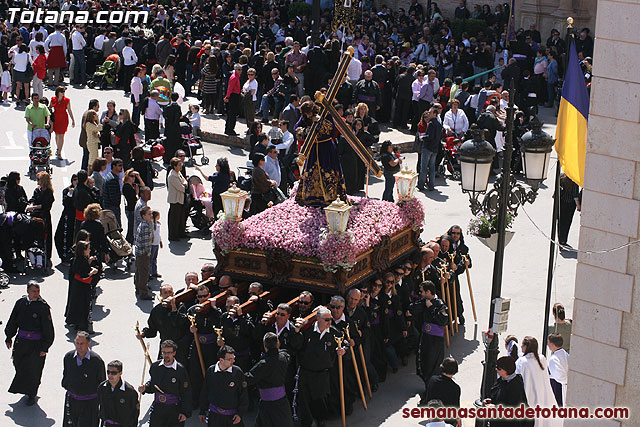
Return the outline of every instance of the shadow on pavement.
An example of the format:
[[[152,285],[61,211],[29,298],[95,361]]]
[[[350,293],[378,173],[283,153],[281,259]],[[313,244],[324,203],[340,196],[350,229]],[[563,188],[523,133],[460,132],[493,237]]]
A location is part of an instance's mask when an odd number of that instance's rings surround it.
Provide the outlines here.
[[[33,426],[35,420],[38,420],[37,425],[42,427],[55,425],[55,421],[51,418],[48,418],[46,413],[40,408],[38,403],[31,407],[28,407],[23,401],[27,399],[24,397],[17,402],[8,405],[13,409],[5,411],[5,416],[11,419],[15,425],[24,426]]]
[[[174,241],[170,241],[168,246],[170,251],[173,255],[185,255],[187,251],[188,252],[192,245],[189,241],[182,239],[183,240]]]

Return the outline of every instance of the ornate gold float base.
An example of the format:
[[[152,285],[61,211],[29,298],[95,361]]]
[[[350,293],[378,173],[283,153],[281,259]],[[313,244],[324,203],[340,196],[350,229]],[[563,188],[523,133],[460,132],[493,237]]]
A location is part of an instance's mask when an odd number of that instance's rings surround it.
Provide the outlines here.
[[[336,272],[326,271],[319,259],[293,256],[282,249],[267,251],[256,249],[247,249],[235,250],[223,255],[216,246],[215,252],[218,263],[216,269],[216,276],[229,275],[236,280],[249,281],[258,281],[263,284],[331,294],[346,294],[347,290],[368,280],[409,256],[419,248],[418,239],[421,232],[406,228],[391,236],[386,236],[375,246],[359,255],[353,268],[347,271],[339,267]]]

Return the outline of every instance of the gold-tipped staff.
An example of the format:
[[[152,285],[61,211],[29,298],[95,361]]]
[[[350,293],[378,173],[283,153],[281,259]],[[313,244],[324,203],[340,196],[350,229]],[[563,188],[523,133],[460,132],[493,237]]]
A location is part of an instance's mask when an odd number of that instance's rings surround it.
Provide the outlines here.
[[[470,276],[467,263],[468,257],[467,255],[462,255],[462,257],[465,263],[465,269],[468,285],[470,297],[471,300],[474,319],[474,322],[477,323],[477,318],[475,305]]]
[[[364,375],[365,379],[365,383],[367,387],[367,391],[370,399],[372,398],[372,391],[369,378],[365,357],[363,350],[362,345],[358,346],[358,347]],[[356,326],[356,331],[358,331],[357,327],[357,323]]]
[[[141,384],[144,384],[147,364],[148,363],[151,367],[152,361],[148,352],[148,348],[144,340],[140,331],[139,325],[139,321],[137,321],[135,326],[136,336],[141,344],[145,356],[142,374],[142,379]],[[142,393],[140,393],[139,398],[139,405],[142,397]]]
[[[221,328],[214,328],[214,330],[218,337],[217,342],[221,340],[222,339],[223,341],[223,336],[222,338],[223,332],[223,327],[219,327]]]
[[[353,348],[353,346],[349,346],[351,356],[356,377],[359,390],[364,409],[368,410],[365,396],[359,371]],[[345,333],[348,341],[351,340],[349,330],[348,324],[345,329]]]
[[[346,427],[345,397],[344,390],[343,362],[343,357],[340,353],[338,356],[339,382],[340,392],[341,414],[342,427]],[[342,349],[342,343],[344,339],[343,337],[334,337],[338,347],[338,349]]]
[[[206,371],[202,354],[199,338],[197,331],[196,319],[195,316],[188,316],[188,318],[191,324],[194,328],[195,329],[193,333],[200,364],[203,377],[204,379],[206,375]]]
[[[447,303],[447,299],[445,289],[444,280],[444,272],[441,268],[436,270],[440,273],[440,278],[441,278],[440,282],[441,286],[441,292],[443,301],[447,304],[449,311],[449,323],[451,324],[452,320],[451,319],[450,305]],[[445,334],[446,344],[448,348],[450,345],[450,333],[452,333],[452,331],[450,332],[449,326],[445,326]]]
[[[457,291],[456,280],[453,276],[451,284],[452,282],[453,293],[452,291],[453,297],[453,315],[455,323],[455,332],[457,333],[459,329],[458,319],[457,302]],[[451,260],[451,265],[455,265],[455,254],[451,253],[449,256]]]

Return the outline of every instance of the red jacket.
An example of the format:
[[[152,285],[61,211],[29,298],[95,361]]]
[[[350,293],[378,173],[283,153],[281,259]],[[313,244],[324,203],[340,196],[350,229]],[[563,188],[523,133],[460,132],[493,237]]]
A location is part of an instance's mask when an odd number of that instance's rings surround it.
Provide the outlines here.
[[[39,79],[44,80],[46,77],[46,55],[44,54],[40,54],[34,61],[32,66],[34,73]]]

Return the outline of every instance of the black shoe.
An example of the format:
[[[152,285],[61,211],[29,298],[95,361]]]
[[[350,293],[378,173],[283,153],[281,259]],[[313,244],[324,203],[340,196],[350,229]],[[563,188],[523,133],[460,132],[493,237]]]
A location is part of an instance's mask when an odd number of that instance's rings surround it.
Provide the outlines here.
[[[461,313],[458,317],[458,322],[460,325],[464,325],[465,323],[465,319],[463,315]]]
[[[371,384],[371,390],[373,393],[377,392],[378,388],[378,384]]]
[[[408,364],[408,358],[407,356],[403,356],[401,359],[401,362],[403,366],[407,366]]]
[[[26,405],[28,406],[32,406],[35,405],[36,401],[36,397],[33,395],[29,395],[26,401]]]
[[[232,130],[233,131],[225,131],[225,134],[229,136],[238,136],[238,134],[236,132]]]

